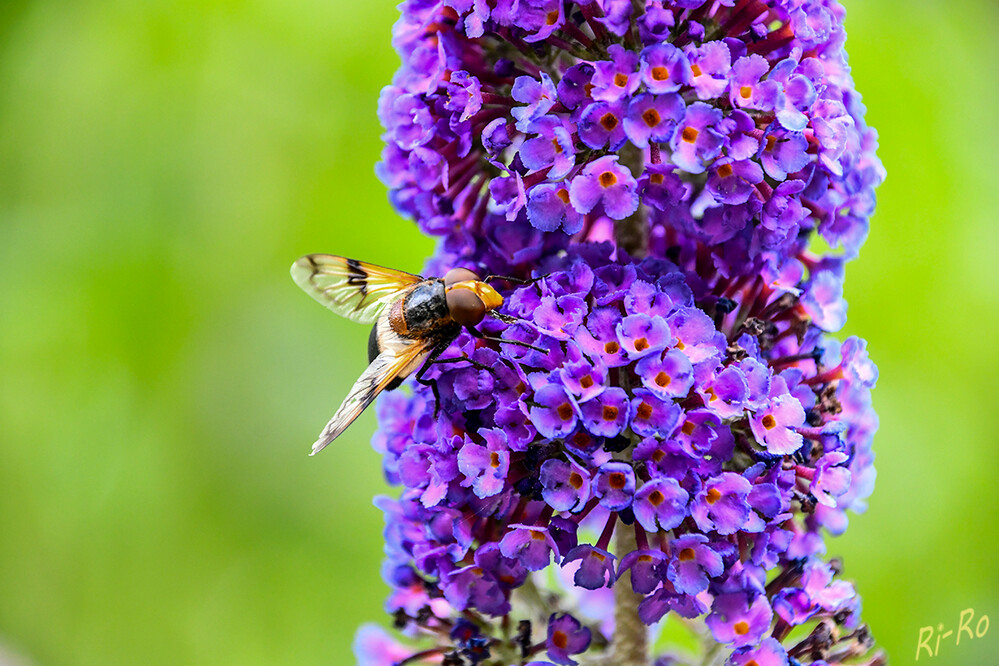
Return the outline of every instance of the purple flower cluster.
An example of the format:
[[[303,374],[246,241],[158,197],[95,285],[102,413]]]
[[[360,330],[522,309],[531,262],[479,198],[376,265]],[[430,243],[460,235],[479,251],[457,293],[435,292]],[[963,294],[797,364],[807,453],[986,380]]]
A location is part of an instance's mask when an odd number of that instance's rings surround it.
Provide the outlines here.
[[[404,0],[394,40],[403,64],[378,104],[387,144],[378,170],[396,206],[441,242],[426,271],[437,276],[455,265],[513,279],[492,283],[502,292],[507,323],[488,318],[479,328],[486,338],[463,332],[427,374],[434,387],[417,384],[381,397],[375,447],[383,454],[386,478],[402,488],[399,498],[377,500],[386,515],[386,578],[392,589],[386,606],[413,648],[369,628],[359,633],[356,649],[361,664],[568,665],[614,654],[617,593],[625,586],[635,597],[635,621],[654,628],[669,614],[699,620],[733,665],[881,663],[860,614],[860,599],[825,554],[825,535],[845,531],[848,511],[862,512],[874,482],[872,439],[878,423],[869,398],[878,375],[861,339],[831,337],[846,321],[842,268],[862,244],[883,172],[846,64],[842,7],[834,0]],[[809,247],[816,235],[835,250],[822,255]]]
[[[641,597],[637,616],[651,626],[671,611],[688,618],[704,617],[713,638],[731,648],[733,664],[761,655],[862,654],[870,647],[859,625],[859,600],[849,583],[833,579],[834,568],[820,560],[825,549],[822,531],[842,532],[848,510],[860,511],[873,483],[871,440],[877,422],[869,398],[878,373],[857,337],[838,343],[816,326],[805,303],[822,300],[822,281],[802,279],[794,287],[773,287],[780,280],[700,283],[668,260],[614,258],[611,244],[587,244],[543,260],[537,281],[509,292],[505,308],[519,323],[483,325],[489,333],[520,344],[489,345],[465,332],[446,354],[472,361],[440,364],[430,370],[441,399],[437,415],[432,390],[417,384],[412,395],[395,393],[381,400],[376,448],[383,453],[388,480],[403,487],[399,500],[380,499],[387,516],[387,577],[394,589],[387,608],[406,626],[434,628],[466,613],[504,618],[504,627],[516,616],[515,593],[544,586],[546,571],[559,568],[562,593],[597,595],[624,579]],[[555,664],[573,664],[572,654],[609,641],[597,614],[588,618],[569,605],[550,609],[549,640],[529,644],[523,658],[542,652]],[[806,622],[822,626],[824,644],[812,636],[786,649],[778,640]],[[636,547],[626,553],[612,547],[612,537],[622,529],[633,533]],[[497,636],[481,636],[500,655]],[[710,300],[724,286],[725,297]]]
[[[806,247],[813,231],[852,258],[866,236],[876,188],[885,175],[875,152],[877,134],[863,122],[864,107],[852,85],[844,49],[843,8],[836,0],[646,0],[598,0],[567,2],[560,0],[407,0],[393,34],[403,64],[391,85],[385,88],[378,108],[387,144],[378,171],[399,210],[416,221],[425,233],[443,237],[448,250],[467,257],[502,222],[523,219],[547,238],[537,244],[607,239],[607,226],[641,212],[647,220],[647,243],[664,251],[680,234],[710,247],[725,245],[731,257],[738,252],[740,273],[757,272],[765,265],[775,270]]]

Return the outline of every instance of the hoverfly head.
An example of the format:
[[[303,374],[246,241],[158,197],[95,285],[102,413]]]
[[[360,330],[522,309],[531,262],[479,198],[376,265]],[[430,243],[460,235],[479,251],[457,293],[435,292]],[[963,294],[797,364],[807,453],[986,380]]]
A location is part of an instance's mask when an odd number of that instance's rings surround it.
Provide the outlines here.
[[[444,277],[447,304],[452,319],[459,324],[466,327],[470,327],[478,325],[487,313],[492,311],[502,305],[504,299],[494,288],[479,279],[472,271],[462,268],[456,268],[449,271]]]

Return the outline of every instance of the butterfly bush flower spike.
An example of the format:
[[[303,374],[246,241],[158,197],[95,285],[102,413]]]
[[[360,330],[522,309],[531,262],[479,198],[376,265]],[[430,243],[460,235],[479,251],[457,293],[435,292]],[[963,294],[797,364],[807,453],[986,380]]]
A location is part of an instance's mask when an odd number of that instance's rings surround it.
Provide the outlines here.
[[[675,663],[679,656],[649,639],[662,623],[680,617],[702,628],[702,655],[731,664],[882,664],[853,586],[840,578],[841,563],[825,559],[828,537],[846,530],[849,514],[863,512],[874,483],[872,440],[878,424],[870,399],[878,375],[863,340],[832,337],[844,325],[843,270],[865,239],[883,169],[846,61],[843,7],[835,0],[594,0],[403,0],[392,40],[403,62],[378,104],[386,144],[377,171],[398,211],[439,242],[425,272],[435,276],[457,267],[492,276],[503,303],[475,329],[464,328],[419,383],[381,396],[376,441],[394,495],[376,500],[385,515],[386,607],[400,638],[364,628],[355,644],[359,663],[503,666],[610,663],[628,666]]]

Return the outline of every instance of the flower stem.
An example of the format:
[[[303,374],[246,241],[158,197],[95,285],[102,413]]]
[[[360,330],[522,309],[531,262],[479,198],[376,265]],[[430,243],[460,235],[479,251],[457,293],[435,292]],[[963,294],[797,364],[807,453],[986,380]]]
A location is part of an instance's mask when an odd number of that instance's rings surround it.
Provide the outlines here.
[[[614,240],[616,245],[635,258],[643,258],[648,254],[649,236],[648,221],[644,205],[639,205],[638,209],[631,216],[614,222]],[[644,170],[644,154],[642,150],[630,144],[626,144],[620,151],[620,163],[628,167],[632,174],[637,179]]]
[[[630,576],[618,579],[614,585],[615,609],[614,613],[615,629],[611,651],[611,660],[607,663],[617,666],[647,666],[649,662],[649,652],[647,627],[638,616],[638,606],[642,597],[632,589]],[[616,552],[621,555],[637,549],[635,531],[621,524],[615,533]]]

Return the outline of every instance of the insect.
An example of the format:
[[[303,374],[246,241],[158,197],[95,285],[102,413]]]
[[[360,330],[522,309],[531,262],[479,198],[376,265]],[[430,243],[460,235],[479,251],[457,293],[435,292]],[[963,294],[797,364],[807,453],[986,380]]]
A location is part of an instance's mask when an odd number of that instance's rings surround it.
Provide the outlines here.
[[[418,368],[416,380],[431,386],[439,403],[436,383],[423,377],[433,362],[465,361],[479,365],[466,357],[437,360],[464,328],[476,337],[531,347],[521,342],[486,336],[475,328],[488,315],[509,323],[517,319],[495,312],[503,303],[503,298],[488,282],[494,275],[482,280],[472,271],[462,268],[451,269],[443,277],[429,278],[334,255],[312,254],[299,259],[291,266],[291,276],[298,285],[316,300],[337,314],[359,323],[373,325],[368,344],[369,364],[313,445],[311,455],[316,454],[337,438],[383,390],[393,389]]]

